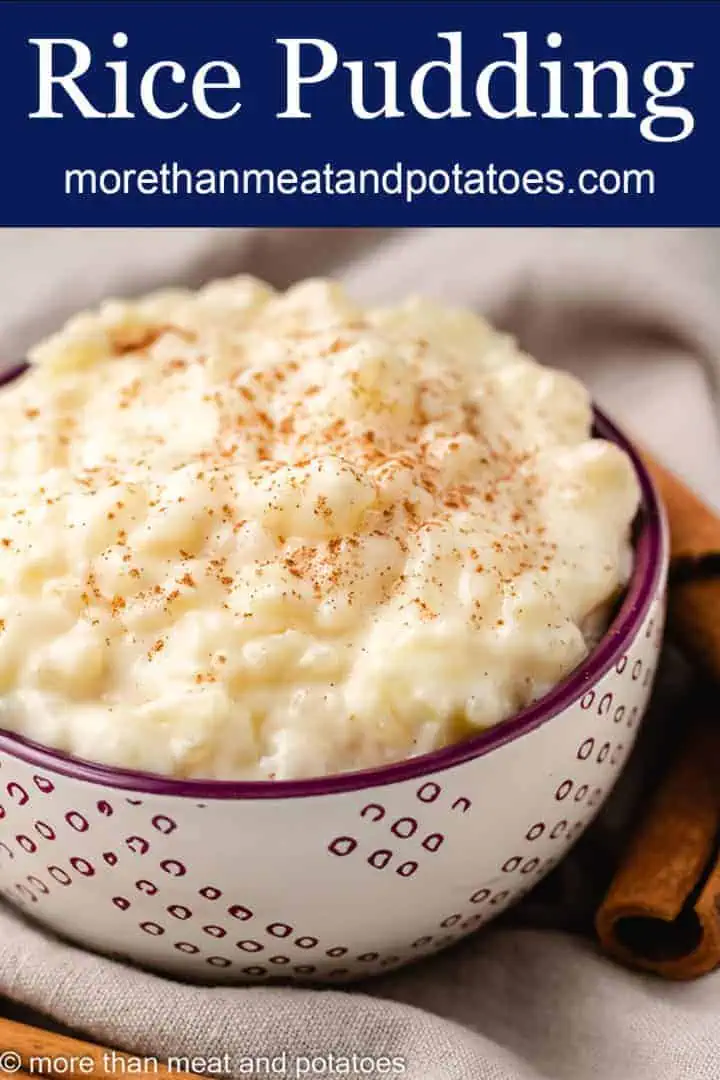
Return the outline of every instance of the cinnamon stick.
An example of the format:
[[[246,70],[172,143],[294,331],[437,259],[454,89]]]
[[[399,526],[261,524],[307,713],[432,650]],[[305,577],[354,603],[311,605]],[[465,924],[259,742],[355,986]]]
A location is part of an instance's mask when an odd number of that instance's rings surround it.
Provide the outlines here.
[[[715,686],[687,727],[684,744],[655,795],[596,915],[596,930],[605,952],[628,965],[675,979],[692,979],[720,966],[720,706],[714,704],[720,686]],[[690,489],[661,464],[645,454],[646,463],[665,503],[670,527],[671,571],[668,603],[669,631],[688,659],[720,685],[720,518]]]
[[[644,454],[645,463],[659,491],[667,511],[670,529],[671,583],[668,601],[669,630],[682,650],[712,678],[720,683],[720,517],[668,469],[649,455]]]
[[[694,726],[686,746],[655,795],[596,916],[596,931],[605,950],[623,963],[675,979],[691,979],[712,970],[720,964],[720,863],[717,846],[717,832],[720,821],[720,724],[704,722]]]

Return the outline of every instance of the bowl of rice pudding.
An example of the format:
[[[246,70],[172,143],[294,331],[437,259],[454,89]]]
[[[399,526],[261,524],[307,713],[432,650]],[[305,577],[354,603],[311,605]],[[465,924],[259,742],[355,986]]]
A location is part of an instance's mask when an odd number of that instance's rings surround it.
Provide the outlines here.
[[[31,351],[26,366],[6,376],[0,396],[0,881],[4,897],[63,936],[153,969],[211,982],[345,981],[383,972],[446,947],[513,904],[553,867],[597,813],[629,753],[648,698],[660,650],[667,564],[666,528],[657,495],[635,451],[570,375],[541,366],[479,316],[419,298],[372,310],[358,306],[333,282],[309,279],[281,293],[245,275],[192,291],[164,291],[78,315]]]

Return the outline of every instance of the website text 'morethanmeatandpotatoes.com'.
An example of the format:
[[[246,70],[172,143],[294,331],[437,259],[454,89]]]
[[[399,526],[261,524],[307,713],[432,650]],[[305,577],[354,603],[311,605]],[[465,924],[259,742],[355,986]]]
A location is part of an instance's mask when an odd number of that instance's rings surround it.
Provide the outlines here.
[[[188,196],[227,198],[341,197],[395,198],[409,204],[421,199],[529,196],[642,197],[655,195],[656,175],[650,168],[583,168],[570,175],[560,168],[513,168],[490,163],[478,168],[454,162],[444,167],[430,168],[416,167],[400,161],[386,168],[349,168],[326,162],[315,168],[267,167],[187,168],[175,160],[138,168],[111,168],[73,167],[64,170],[64,194],[70,197],[111,197],[133,196],[182,198]]]

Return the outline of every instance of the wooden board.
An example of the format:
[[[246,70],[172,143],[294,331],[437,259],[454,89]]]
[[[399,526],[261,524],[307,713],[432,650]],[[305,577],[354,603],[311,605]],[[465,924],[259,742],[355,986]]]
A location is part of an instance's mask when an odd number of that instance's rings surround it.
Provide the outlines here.
[[[0,1077],[16,1076],[22,1080],[30,1076],[64,1076],[72,1079],[91,1076],[117,1077],[130,1076],[145,1080],[154,1077],[167,1080],[172,1076],[182,1080],[189,1080],[189,1074],[175,1070],[169,1071],[165,1065],[149,1058],[150,1066],[145,1072],[138,1068],[140,1056],[126,1054],[69,1036],[56,1030],[51,1030],[4,1016],[0,1016]],[[111,1056],[113,1068],[108,1068],[106,1055]]]

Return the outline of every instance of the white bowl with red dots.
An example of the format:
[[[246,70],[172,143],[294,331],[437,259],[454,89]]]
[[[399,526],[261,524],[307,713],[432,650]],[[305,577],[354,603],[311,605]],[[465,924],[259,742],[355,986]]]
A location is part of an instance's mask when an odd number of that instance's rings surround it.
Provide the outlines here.
[[[631,456],[642,486],[642,506],[636,523],[633,571],[626,594],[604,637],[584,664],[547,696],[500,726],[446,749],[377,769],[301,781],[259,782],[184,781],[95,765],[40,746],[11,733],[0,732],[0,889],[5,898],[38,922],[83,946],[176,976],[206,982],[266,982],[273,979],[338,983],[387,971],[437,951],[474,932],[527,893],[558,862],[599,811],[630,752],[647,703],[661,648],[668,555],[667,530],[657,494],[637,455],[618,431],[598,412],[597,432],[621,445]]]

